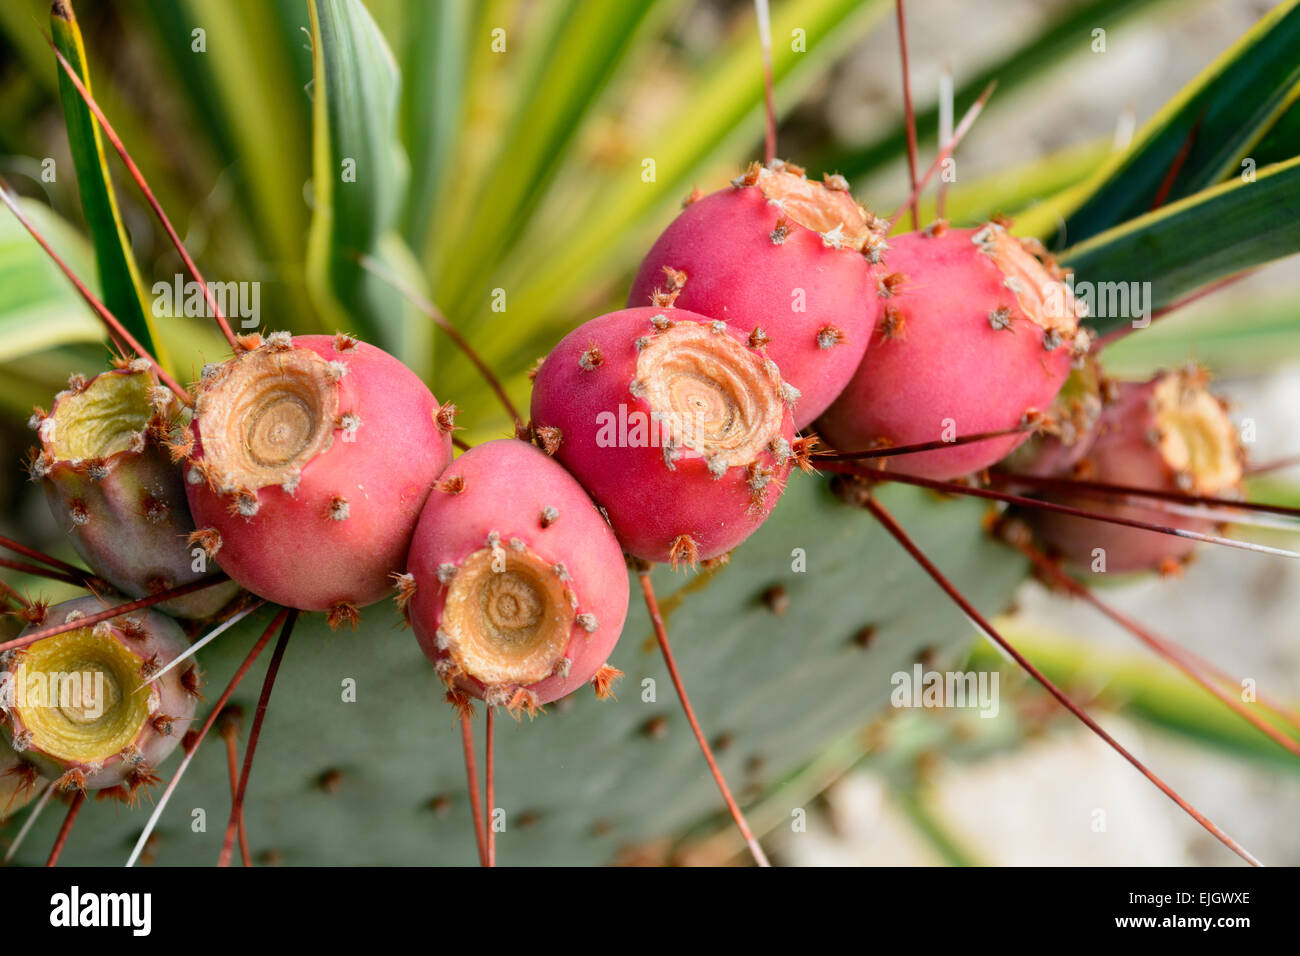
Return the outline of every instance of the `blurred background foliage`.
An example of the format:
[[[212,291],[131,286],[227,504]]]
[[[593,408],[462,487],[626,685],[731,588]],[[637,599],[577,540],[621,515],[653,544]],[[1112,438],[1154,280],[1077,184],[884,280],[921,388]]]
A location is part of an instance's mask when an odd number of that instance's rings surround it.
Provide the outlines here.
[[[396,353],[459,408],[471,442],[508,433],[510,425],[472,370],[391,287],[358,264],[365,254],[432,298],[505,380],[517,403],[527,405],[527,369],[574,323],[620,305],[639,258],[691,188],[716,189],[762,149],[762,88],[752,4],[746,0],[368,0],[122,0],[78,5],[80,35],[54,36],[65,53],[81,44],[93,90],[209,280],[260,282],[262,328],[354,332]],[[913,3],[914,81],[923,164],[936,147],[938,72],[952,70],[958,117],[992,79],[999,87],[962,149],[946,212],[957,223],[1008,213],[1091,279],[1146,278],[1164,305],[1223,277],[1300,250],[1300,17],[1295,3],[1204,0],[1020,0],[996,5]],[[205,318],[148,316],[151,284],[180,274],[182,265],[111,152],[106,163],[67,130],[84,123],[40,31],[51,29],[48,0],[8,0],[0,6],[0,169],[54,244],[122,312],[136,294],[147,334],[183,380],[224,355],[224,343]],[[887,215],[906,192],[893,5],[885,0],[787,0],[773,4],[774,65],[782,156],[849,177],[860,200]],[[47,405],[69,373],[103,367],[100,326],[10,216],[0,217],[0,454],[14,463],[29,443],[24,422],[33,404]],[[1108,352],[1112,370],[1135,375],[1194,356],[1226,376],[1253,377],[1300,358],[1300,284],[1293,266],[1272,267]],[[63,551],[15,466],[0,471],[5,532]],[[1195,56],[1178,46],[1163,71],[1128,52],[1195,19]],[[1089,95],[1109,69],[1129,85],[1126,97]],[[117,210],[88,198],[115,183]],[[1258,166],[1257,182],[1240,182],[1243,158]],[[340,183],[339,168],[351,162],[356,182]]]

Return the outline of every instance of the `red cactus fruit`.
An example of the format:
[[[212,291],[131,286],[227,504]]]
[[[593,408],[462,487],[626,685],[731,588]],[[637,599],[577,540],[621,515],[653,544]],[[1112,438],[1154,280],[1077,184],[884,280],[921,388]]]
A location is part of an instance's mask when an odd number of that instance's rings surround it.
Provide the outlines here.
[[[770,169],[756,163],[730,187],[690,202],[653,245],[642,264],[628,298],[628,307],[673,305],[725,321],[754,338],[781,369],[783,377],[803,394],[792,415],[796,429],[810,424],[839,394],[861,361],[881,310],[875,291],[888,225],[851,199],[844,177],[827,175],[823,183],[807,179],[800,168],[776,161]]]
[[[257,347],[205,371],[198,388],[194,426],[194,449],[189,461],[186,486],[200,541],[205,541],[230,576],[254,594],[300,610],[329,610],[332,624],[356,621],[356,610],[385,596],[391,588],[390,573],[401,571],[418,516],[434,480],[451,459],[452,406],[441,407],[420,379],[391,355],[351,337],[274,333]]]
[[[1093,441],[1103,408],[1104,397],[1114,392],[1117,383],[1104,378],[1097,359],[1087,356],[1072,369],[1044,421],[1041,433],[1034,434],[1002,463],[1010,471],[1042,477],[1069,476],[1084,457]]]
[[[891,445],[905,445],[1015,428],[1035,414],[1048,411],[1069,372],[1073,358],[1087,350],[1087,335],[1078,328],[1079,307],[1054,264],[1036,244],[1010,236],[1001,225],[991,223],[980,228],[952,230],[939,226],[892,239],[888,263],[891,273],[881,285],[886,312],[852,380],[818,422],[818,431],[841,451],[850,452]],[[1020,434],[894,458],[888,468],[943,481],[978,471],[1003,458],[1027,437]]]
[[[89,380],[74,375],[67,390],[59,393],[49,414],[37,409],[29,422],[40,437],[40,448],[32,456],[31,475],[42,483],[54,518],[72,538],[73,546],[95,573],[134,599],[218,573],[218,564],[187,541],[195,528],[187,505],[181,471],[163,446],[177,411],[171,391],[159,386],[147,362],[138,361],[125,368],[107,371]],[[157,608],[180,618],[204,618],[214,615],[238,594],[238,585],[230,581],[164,602]]]
[[[398,596],[422,648],[449,687],[513,710],[530,712],[591,682],[603,697],[615,672],[605,664],[619,637],[627,612],[629,588],[625,563],[615,535],[578,482],[539,449],[513,438],[480,444],[459,457],[444,474],[426,504],[412,541],[407,574],[398,577]]]
[[[1221,401],[1207,389],[1205,374],[1196,368],[1161,373],[1147,382],[1119,384],[1115,398],[1102,412],[1095,438],[1076,470],[1081,476],[1098,482],[1230,498],[1240,493],[1244,456],[1236,430]],[[1097,559],[1104,557],[1104,571],[1121,573],[1149,570],[1173,571],[1189,557],[1197,542],[1193,540],[1034,509],[1025,515],[1045,549],[1060,556],[1075,568],[1103,570]],[[1091,511],[1200,532],[1214,532],[1215,522],[1129,504],[1113,504],[1099,499],[1053,492],[1050,500]]]
[[[536,435],[605,511],[625,552],[650,562],[692,563],[727,553],[756,529],[775,505],[797,452],[790,409],[798,393],[783,381],[776,364],[748,345],[745,335],[729,328],[725,322],[675,308],[637,308],[601,315],[570,332],[547,357],[536,374],[530,410]]]
[[[62,788],[93,790],[116,788],[128,799],[157,780],[153,770],[176,748],[195,712],[199,679],[196,665],[187,661],[158,677],[160,671],[190,645],[177,623],[151,609],[43,639],[11,653],[5,668],[10,677],[3,696],[13,750]],[[114,596],[86,596],[49,608],[47,622],[62,623],[99,613],[120,600]]]

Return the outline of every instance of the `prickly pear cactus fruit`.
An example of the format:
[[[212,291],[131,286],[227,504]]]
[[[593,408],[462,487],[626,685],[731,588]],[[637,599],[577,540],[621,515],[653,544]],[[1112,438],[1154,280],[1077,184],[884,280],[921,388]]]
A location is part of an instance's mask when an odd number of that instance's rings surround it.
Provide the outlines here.
[[[54,518],[69,535],[75,548],[93,571],[129,597],[139,598],[219,573],[218,563],[188,540],[194,530],[179,468],[163,445],[171,431],[175,404],[171,391],[159,387],[146,361],[124,368],[107,371],[88,380],[74,376],[66,390],[58,394],[48,415],[38,408],[30,420],[41,442],[32,459],[31,475],[42,483]],[[212,617],[238,595],[239,586],[230,581],[158,604],[158,608],[182,619]]]
[[[626,620],[629,589],[622,552],[610,528],[579,484],[557,463],[533,446],[513,438],[482,443],[458,458],[442,476],[423,511],[410,551],[407,574],[399,579],[399,606],[403,606],[421,647],[449,689],[483,699],[514,714],[529,713],[594,681],[598,696],[607,696],[615,673],[605,666]]]
[[[674,647],[700,719],[715,737],[718,760],[743,801],[753,800],[808,759],[810,743],[854,732],[888,707],[892,674],[910,669],[919,655],[967,645],[971,628],[868,514],[840,503],[820,481],[795,473],[774,516],[709,579],[659,569],[656,578]],[[321,615],[304,615],[284,660],[266,718],[244,811],[255,860],[288,864],[473,864],[476,859],[459,737],[436,673],[407,634],[393,629],[399,620],[391,601],[366,611],[366,651],[351,637],[330,634]],[[599,864],[623,858],[631,848],[720,816],[716,787],[704,768],[638,603],[609,662],[626,673],[614,701],[573,693],[530,722],[497,721],[497,803],[505,812],[505,832],[498,834],[498,860],[504,864]],[[880,491],[882,501],[984,613],[1003,609],[1026,572],[1023,560],[979,530],[983,506],[891,486]],[[157,864],[211,865],[219,851],[231,792],[222,748],[207,745],[198,751],[148,851]],[[88,802],[61,862],[119,866],[127,857],[144,819]],[[223,687],[270,616],[260,611],[201,652],[208,688]],[[59,825],[59,813],[45,814],[18,857],[39,864]],[[251,714],[265,666],[263,657],[233,698]],[[775,585],[785,590],[790,610],[777,617],[760,597]]]
[[[637,308],[601,315],[570,332],[547,357],[536,374],[531,403],[532,422],[538,441],[566,467],[604,510],[625,552],[648,561],[691,565],[729,552],[749,536],[773,510],[797,453],[791,411],[800,396],[747,336],[726,324],[679,308]]]
[[[785,379],[803,394],[794,411],[795,428],[803,428],[820,415],[847,383],[861,360],[881,310],[875,291],[888,225],[854,201],[842,176],[827,175],[823,181],[809,180],[802,168],[777,160],[769,167],[755,163],[728,188],[688,200],[685,210],[668,226],[644,259],[627,300],[628,307],[675,305],[726,322],[761,341],[767,355],[777,363]]]
[[[1049,411],[1075,360],[1087,352],[1090,340],[1078,327],[1082,310],[1063,280],[1063,275],[1038,244],[1011,235],[997,222],[975,229],[949,229],[942,224],[891,239],[887,260],[890,273],[881,283],[885,311],[863,361],[847,387],[817,422],[818,432],[842,451],[858,451],[886,445],[906,445],[1014,428]],[[1025,433],[896,458],[890,469],[943,481],[976,472],[994,464],[1025,440]]]
[[[451,460],[453,406],[443,407],[413,372],[386,352],[343,334],[297,336],[277,331],[248,351],[206,370],[198,389],[186,487],[200,542],[222,560],[224,571],[252,593],[290,608],[330,611],[333,624],[357,623],[359,609],[392,594],[391,574],[401,572],[419,513],[435,479]]]
[[[49,637],[7,654],[5,704],[8,740],[15,752],[53,780],[60,790],[112,790],[124,800],[134,803],[141,788],[157,782],[156,767],[176,748],[193,717],[199,692],[199,673],[194,661],[183,662],[165,673],[159,673],[190,645],[180,627],[167,616],[148,610]],[[97,613],[121,601],[116,595],[82,597],[49,608],[42,625],[71,622]]]
[[[1094,439],[1076,468],[1091,481],[1216,497],[1240,497],[1245,452],[1223,401],[1208,390],[1205,372],[1193,367],[1161,373],[1146,382],[1119,383],[1113,398],[1102,411]],[[1193,554],[1196,540],[1039,510],[1025,516],[1047,550],[1064,558],[1071,567],[1098,570],[1097,561],[1104,556],[1104,571],[1116,573],[1158,570],[1173,574]],[[1213,533],[1217,525],[1212,520],[1179,515],[1131,504],[1119,504],[1062,493],[1051,493],[1051,500],[1095,512],[1203,533]]]

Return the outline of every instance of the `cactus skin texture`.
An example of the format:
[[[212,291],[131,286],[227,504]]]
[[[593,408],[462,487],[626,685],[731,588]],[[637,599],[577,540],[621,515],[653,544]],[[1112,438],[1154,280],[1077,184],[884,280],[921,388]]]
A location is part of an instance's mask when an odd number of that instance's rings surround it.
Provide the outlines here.
[[[843,506],[819,480],[796,472],[773,515],[705,586],[663,567],[652,572],[679,662],[702,725],[729,742],[715,751],[724,774],[748,795],[768,793],[809,761],[809,741],[845,740],[890,708],[891,674],[910,670],[921,653],[939,669],[960,666],[972,628],[864,510]],[[294,631],[266,718],[243,811],[254,860],[278,859],[285,865],[474,865],[477,860],[467,800],[461,736],[441,701],[444,689],[413,639],[391,640],[401,619],[390,600],[364,611],[366,632],[385,637],[384,653],[359,653],[355,641],[332,638],[322,615],[303,615]],[[706,820],[718,827],[718,790],[699,766],[699,748],[682,715],[641,602],[635,599],[610,664],[626,672],[614,700],[601,701],[584,688],[562,699],[525,728],[497,720],[497,805],[506,811],[506,831],[498,835],[499,864],[600,865],[620,859],[634,846],[670,838]],[[1026,573],[1025,559],[981,529],[984,502],[935,496],[918,489],[882,484],[876,494],[928,553],[941,556],[943,572],[987,615],[1008,606]],[[224,836],[214,808],[229,808],[230,786],[225,752],[216,739],[199,748],[149,848],[158,865],[212,866]],[[145,818],[105,803],[87,800],[60,864],[121,866]],[[223,687],[275,612],[262,608],[200,652],[209,689]],[[56,836],[63,815],[46,811],[26,841],[15,862],[40,866]],[[775,583],[787,589],[791,607],[784,617],[773,615],[759,596]],[[235,697],[251,713],[264,665],[260,660]],[[208,807],[207,832],[191,832],[189,810]],[[318,786],[322,774],[335,767],[344,775],[336,793]],[[807,571],[791,570],[791,548],[807,548]],[[339,701],[343,680],[356,681],[356,703]],[[21,813],[0,830],[0,841],[12,837],[25,819]],[[645,732],[650,721],[667,727],[662,737]]]
[[[538,441],[566,467],[604,510],[625,552],[647,561],[691,564],[729,552],[761,525],[779,497],[795,454],[790,406],[798,394],[782,381],[776,365],[746,343],[746,336],[717,321],[680,309],[638,308],[605,314],[571,331],[545,359],[535,378],[530,412]]]
[[[560,465],[530,444],[512,438],[482,443],[459,457],[445,472],[425,506],[412,543],[406,585],[398,595],[421,647],[448,685],[495,704],[531,709],[558,699],[591,682],[605,664],[621,633],[628,609],[628,577],[621,549],[611,529],[580,485]],[[535,679],[521,681],[519,657],[527,645]]]
[[[452,407],[443,408],[417,376],[388,353],[347,336],[271,334],[262,345],[207,371],[198,388],[194,444],[185,487],[199,532],[213,531],[225,572],[254,594],[300,610],[330,610],[337,621],[356,621],[355,611],[391,593],[390,574],[401,571],[418,516],[435,479],[451,460]]]
[[[1077,306],[1051,262],[1039,263],[1041,254],[992,223],[978,229],[933,229],[892,238],[886,262],[891,274],[884,280],[885,312],[861,364],[845,390],[818,421],[818,432],[842,451],[851,452],[886,445],[906,445],[1018,427],[1029,416],[1048,412],[1068,375],[1074,357],[1087,351],[1087,335],[1079,332]],[[996,463],[1026,439],[1022,434],[894,458],[888,468],[941,481],[970,474]]]
[[[1221,402],[1207,390],[1205,376],[1195,368],[1161,373],[1143,383],[1120,383],[1101,414],[1094,439],[1075,470],[1090,481],[1232,498],[1240,494],[1244,454],[1235,428]],[[1191,556],[1197,542],[1159,533],[1038,510],[1024,515],[1044,549],[1063,558],[1070,567],[1086,571],[1094,567],[1096,548],[1105,550],[1105,572],[1124,573],[1156,570],[1173,574]],[[1128,504],[1116,504],[1094,498],[1053,492],[1051,500],[1096,512],[1205,533],[1215,533],[1216,522]]]
[[[769,340],[763,349],[778,365],[785,380],[803,393],[793,412],[796,429],[811,424],[844,388],[862,359],[882,308],[875,291],[886,228],[853,201],[841,177],[826,177],[831,186],[802,178],[802,170],[783,164],[773,169],[754,166],[732,186],[692,201],[659,237],[642,263],[627,300],[628,307],[669,303],[723,321],[748,334],[756,330]]]
[[[32,465],[33,476],[41,481],[54,519],[70,536],[76,550],[96,574],[133,599],[219,573],[219,565],[187,542],[194,529],[180,471],[161,442],[167,433],[171,394],[160,388],[147,366],[109,370],[87,381],[76,379],[57,396],[49,416],[37,412],[31,420],[42,442]],[[178,617],[200,619],[214,616],[238,594],[238,584],[227,582],[159,604],[158,609]]]
[[[156,781],[153,770],[178,746],[194,715],[199,691],[198,665],[188,661],[155,679],[154,675],[190,645],[176,621],[150,609],[41,640],[16,652],[9,665],[15,697],[6,699],[9,741],[13,750],[64,789],[101,790],[114,787],[125,800]],[[81,597],[49,608],[43,624],[60,623],[100,612],[122,600],[115,595]],[[56,674],[80,674],[80,692],[62,691],[51,677]]]

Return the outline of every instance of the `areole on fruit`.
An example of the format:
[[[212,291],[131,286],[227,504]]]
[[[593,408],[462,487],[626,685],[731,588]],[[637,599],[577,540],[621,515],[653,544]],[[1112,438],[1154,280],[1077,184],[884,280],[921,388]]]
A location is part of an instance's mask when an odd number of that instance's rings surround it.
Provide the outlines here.
[[[274,332],[247,351],[207,370],[199,384],[186,486],[198,529],[193,540],[221,557],[225,571],[253,593],[291,608],[330,611],[331,624],[356,623],[358,609],[383,597],[390,590],[389,574],[401,570],[419,512],[436,477],[451,459],[452,406],[442,407],[417,376],[391,355],[346,335],[292,337]]]
[[[890,273],[878,290],[886,312],[866,354],[845,390],[818,421],[818,431],[841,451],[850,452],[1014,429],[1049,411],[1076,358],[1085,355],[1090,339],[1079,327],[1081,309],[1049,256],[1033,242],[1014,237],[998,222],[975,229],[949,229],[941,222],[926,230],[892,238],[888,262]],[[889,469],[942,481],[970,474],[994,464],[1025,440],[1027,432],[891,459]]]
[[[1206,373],[1194,367],[1161,373],[1144,383],[1120,382],[1101,414],[1093,440],[1074,470],[1082,478],[1100,483],[1188,493],[1212,497],[1235,497],[1240,493],[1244,454],[1237,432],[1221,400],[1208,390]],[[1192,555],[1196,541],[1049,512],[1035,511],[1024,516],[1046,549],[1078,568],[1122,573],[1146,570],[1173,572]],[[1062,492],[1050,492],[1050,500],[1097,512],[1199,532],[1213,532],[1217,523],[1204,518],[1188,517],[1141,505],[1106,502]]]
[[[123,798],[132,799],[139,788],[157,780],[152,770],[176,747],[194,713],[200,678],[195,664],[154,677],[189,646],[178,625],[162,614],[151,611],[72,630],[40,640],[13,654],[4,701],[13,751],[65,789],[98,790],[115,787]],[[49,609],[51,619],[70,621],[104,610],[104,599],[91,596],[68,601]]]
[[[605,666],[627,614],[628,582],[621,551],[608,525],[576,481],[538,449],[515,438],[481,443],[455,460],[428,500],[411,544],[407,573],[397,577],[398,599],[426,655],[434,662],[439,675],[455,694],[469,694],[518,713],[535,709],[591,682],[602,697],[618,672]]]
[[[573,330],[549,355],[535,376],[531,410],[534,428],[546,446],[603,508],[624,550],[645,561],[693,564],[728,552],[758,527],[774,506],[797,451],[790,409],[799,399],[797,390],[785,383],[776,365],[725,323],[684,310],[642,308],[606,314]]]
[[[58,394],[48,415],[38,409],[30,421],[42,443],[32,462],[32,476],[42,482],[53,515],[71,538],[74,546],[93,571],[130,597],[142,597],[219,573],[218,563],[194,552],[187,539],[195,529],[186,500],[180,469],[163,447],[182,416],[170,391],[159,386],[148,362],[138,360],[125,367],[106,371],[88,380],[74,375],[67,390]],[[158,608],[182,618],[204,618],[216,614],[238,594],[239,586],[232,581],[164,602]]]
[[[36,795],[42,778],[38,768],[18,755],[4,739],[0,739],[0,822],[4,821],[11,815],[26,806]]]
[[[691,201],[662,234],[643,261],[628,298],[628,306],[675,306],[728,322],[777,363],[784,379],[803,393],[793,412],[795,427],[804,427],[819,415],[848,381],[866,348],[880,312],[873,294],[888,225],[854,201],[842,176],[827,176],[824,181],[809,180],[799,168],[776,160],[770,167],[754,164],[728,188]]]

